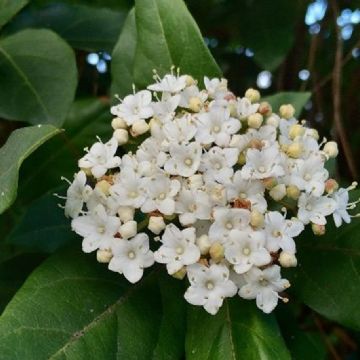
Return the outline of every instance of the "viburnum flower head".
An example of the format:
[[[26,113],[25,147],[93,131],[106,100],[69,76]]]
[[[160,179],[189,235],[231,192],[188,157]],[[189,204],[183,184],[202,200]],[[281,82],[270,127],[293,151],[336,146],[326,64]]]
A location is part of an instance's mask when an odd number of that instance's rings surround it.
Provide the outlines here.
[[[245,299],[254,299],[259,309],[266,313],[273,311],[279,300],[288,301],[285,293],[290,284],[281,274],[282,267],[296,267],[296,244],[307,225],[313,230],[314,236],[324,234],[328,221],[332,222],[338,227],[351,221],[352,213],[358,201],[349,202],[350,192],[357,186],[356,182],[347,188],[341,188],[326,169],[326,161],[338,154],[336,143],[319,140],[318,132],[306,126],[306,122],[297,120],[292,104],[283,104],[278,113],[273,112],[270,104],[261,100],[260,92],[250,88],[242,97],[237,97],[229,90],[226,79],[213,78],[195,79],[172,69],[171,73],[161,76],[155,72],[155,83],[139,91],[135,90],[110,109],[115,118],[109,124],[114,130],[113,137],[105,143],[99,138],[79,161],[79,168],[66,193],[65,215],[72,218],[72,229],[83,238],[82,247],[85,253],[96,251],[98,262],[107,263],[109,270],[122,274],[131,284],[140,281],[145,271],[156,262],[165,267],[168,274],[189,284],[184,296],[190,304],[201,306],[211,314],[216,314],[227,297],[239,296]]]

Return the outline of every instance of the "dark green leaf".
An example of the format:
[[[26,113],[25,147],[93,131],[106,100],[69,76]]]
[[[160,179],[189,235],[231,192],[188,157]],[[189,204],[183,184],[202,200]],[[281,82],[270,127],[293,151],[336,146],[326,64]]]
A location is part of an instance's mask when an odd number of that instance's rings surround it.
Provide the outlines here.
[[[112,273],[103,265],[99,265],[92,256],[67,251],[58,254],[41,265],[29,278],[5,310],[0,319],[0,352],[3,359],[19,360],[66,359],[174,359],[180,359],[183,351],[184,309],[181,296],[182,290],[175,280],[168,284],[166,297],[162,298],[161,286],[158,279],[160,274],[156,272],[151,272],[135,285],[128,284],[119,274]],[[174,306],[178,307],[176,312],[171,312]]]
[[[360,330],[359,300],[360,296],[360,247],[359,243],[360,229],[360,222],[355,220],[352,224],[336,229],[332,224],[327,225],[327,233],[320,237],[315,236],[309,231],[299,238],[297,242],[299,264],[297,268],[289,271],[287,275],[292,277],[292,290],[297,297],[313,309],[328,318],[349,327]]]
[[[112,90],[112,94],[117,94],[123,97],[130,93],[132,89],[132,85],[134,82],[134,64],[137,39],[135,16],[135,11],[134,9],[129,12],[119,39],[115,47],[112,55],[111,70],[113,75]]]
[[[215,317],[210,315],[200,308],[189,306],[188,324],[187,328],[186,349],[187,360],[203,360],[207,359],[216,360],[233,360],[242,359],[251,360],[266,359],[273,360],[290,359],[290,357],[280,333],[275,318],[271,315],[265,315],[255,306],[254,302],[245,301],[238,298],[232,298],[225,301],[223,306]]]
[[[74,54],[72,50],[60,37],[48,30],[25,30],[0,40],[0,116],[7,119],[27,121],[33,124],[42,123],[49,123],[61,126],[73,100],[77,82],[77,74]]]
[[[125,12],[116,11],[104,8],[93,8],[88,6],[59,3],[54,3],[40,9],[32,7],[23,12],[8,26],[7,31],[14,32],[27,28],[47,28],[52,30],[57,33],[74,47],[80,49],[91,51],[96,51],[103,50],[111,52],[113,47],[117,40],[125,17]]]
[[[0,214],[10,206],[16,198],[18,183],[18,175],[19,169],[22,163],[32,152],[49,139],[60,132],[60,131],[51,125],[37,125],[39,126],[28,127],[16,130],[11,134],[7,142],[0,150]]]
[[[75,233],[71,231],[70,222],[64,215],[64,211],[57,206],[60,200],[55,197],[52,192],[41,197],[32,203],[27,209],[23,217],[18,221],[6,240],[7,243],[31,250],[37,250],[43,252],[53,252],[65,244],[71,241],[76,241],[76,237]],[[64,187],[57,190],[64,193]]]
[[[273,111],[278,112],[281,105],[286,104],[292,104],[296,111],[294,115],[298,117],[311,96],[311,92],[281,92],[274,95],[268,96],[260,100],[267,101],[272,105]]]
[[[280,0],[275,1],[263,0],[257,0],[242,2],[239,11],[239,19],[237,24],[239,28],[241,45],[250,48],[254,53],[254,59],[262,68],[272,71],[279,66],[293,45],[294,39],[294,28],[297,11],[296,1]]]
[[[18,12],[28,3],[28,0],[0,0],[0,28],[4,25]]]

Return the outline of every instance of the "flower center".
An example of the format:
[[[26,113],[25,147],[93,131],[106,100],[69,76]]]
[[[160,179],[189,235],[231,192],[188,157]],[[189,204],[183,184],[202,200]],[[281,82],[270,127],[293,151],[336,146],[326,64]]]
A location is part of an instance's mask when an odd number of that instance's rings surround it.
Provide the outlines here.
[[[220,127],[218,126],[214,126],[213,128],[213,132],[218,133],[220,132]]]
[[[306,210],[309,211],[313,210],[312,209],[312,206],[310,204],[306,206]]]
[[[160,193],[158,197],[160,200],[164,200],[166,196],[165,193]]]
[[[194,163],[193,162],[191,158],[186,158],[184,161],[185,165],[190,166]]]
[[[264,166],[260,166],[258,170],[259,170],[260,173],[264,173],[266,169],[265,168]]]
[[[105,232],[105,227],[103,226],[99,226],[97,230],[99,234],[104,234]]]
[[[272,233],[273,236],[275,237],[279,237],[283,234],[278,230],[274,230]]]
[[[138,195],[139,194],[135,191],[131,191],[129,194],[129,197],[132,198],[136,198]]]
[[[183,254],[184,250],[183,247],[179,246],[177,247],[176,248],[176,253],[179,255]]]
[[[229,230],[233,229],[233,224],[231,222],[227,222],[225,225],[225,227]]]
[[[245,199],[247,198],[247,194],[243,192],[239,194],[240,198]]]
[[[215,169],[220,170],[221,168],[221,164],[219,163],[215,163],[215,167],[214,165]]]
[[[136,256],[134,251],[129,251],[128,254],[128,258],[130,259],[134,259],[135,257]]]
[[[210,290],[214,289],[214,283],[211,281],[207,281],[206,283],[206,287],[209,291]]]
[[[269,283],[270,282],[266,279],[262,277],[260,277],[259,280],[260,285],[265,286],[267,286]]]
[[[247,256],[250,255],[251,251],[249,247],[244,247],[242,251],[243,255]]]
[[[311,175],[308,173],[304,175],[304,180],[307,181],[311,180]]]

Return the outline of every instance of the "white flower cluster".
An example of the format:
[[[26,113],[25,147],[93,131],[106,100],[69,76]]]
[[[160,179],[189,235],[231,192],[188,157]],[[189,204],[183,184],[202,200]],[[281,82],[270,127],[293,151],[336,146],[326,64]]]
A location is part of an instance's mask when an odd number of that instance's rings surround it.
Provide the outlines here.
[[[107,143],[96,142],[79,161],[79,170],[67,191],[65,213],[72,218],[72,229],[83,238],[83,252],[97,251],[98,262],[108,263],[109,269],[122,274],[132,283],[139,281],[145,269],[156,263],[165,264],[168,274],[180,279],[187,277],[190,284],[184,296],[189,303],[202,306],[211,314],[217,313],[225,298],[237,294],[244,299],[256,299],[257,306],[266,313],[272,312],[279,300],[288,301],[283,293],[291,284],[279,274],[281,267],[291,267],[297,265],[295,239],[304,229],[304,225],[310,224],[317,235],[325,233],[326,216],[332,215],[336,226],[351,222],[348,210],[355,207],[355,203],[349,203],[349,193],[356,185],[339,189],[335,180],[331,179],[324,165],[329,158],[336,157],[338,150],[335,142],[319,141],[318,132],[294,118],[295,111],[292,105],[282,105],[276,115],[267,102],[260,102],[259,91],[248,89],[243,98],[238,98],[228,90],[226,79],[204,79],[205,89],[201,90],[191,76],[172,73],[161,78],[155,74],[156,83],[143,90],[127,96],[110,110],[115,117],[112,122],[113,136]],[[123,153],[130,138],[134,141],[142,134],[135,152]]]

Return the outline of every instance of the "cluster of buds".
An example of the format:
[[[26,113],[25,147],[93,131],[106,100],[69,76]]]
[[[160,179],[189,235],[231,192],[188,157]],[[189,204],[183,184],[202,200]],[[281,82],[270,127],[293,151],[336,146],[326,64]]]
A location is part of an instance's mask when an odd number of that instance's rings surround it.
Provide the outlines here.
[[[83,238],[82,247],[85,253],[97,251],[97,259],[133,283],[140,280],[145,269],[156,263],[165,264],[168,274],[179,279],[187,278],[190,285],[183,296],[189,303],[203,307],[212,315],[218,311],[226,297],[239,296],[246,299],[256,299],[257,306],[267,314],[276,307],[279,299],[287,302],[286,290],[291,284],[279,274],[282,267],[293,267],[297,265],[295,238],[303,232],[305,226],[309,224],[316,235],[324,234],[329,215],[333,217],[336,226],[350,222],[351,216],[348,211],[357,205],[349,202],[349,191],[355,187],[355,183],[348,188],[340,188],[335,179],[330,179],[324,163],[329,159],[337,156],[338,150],[336,142],[319,141],[318,132],[295,118],[295,108],[290,104],[283,104],[276,114],[268,102],[261,102],[259,91],[249,88],[243,97],[237,97],[229,90],[225,79],[204,79],[204,88],[200,89],[195,79],[172,72],[161,78],[155,73],[155,83],[140,91],[127,96],[111,108],[113,135],[105,144],[99,138],[79,161],[79,170],[67,191],[65,213],[72,218],[72,229]],[[136,150],[125,153],[129,141],[138,144]]]

